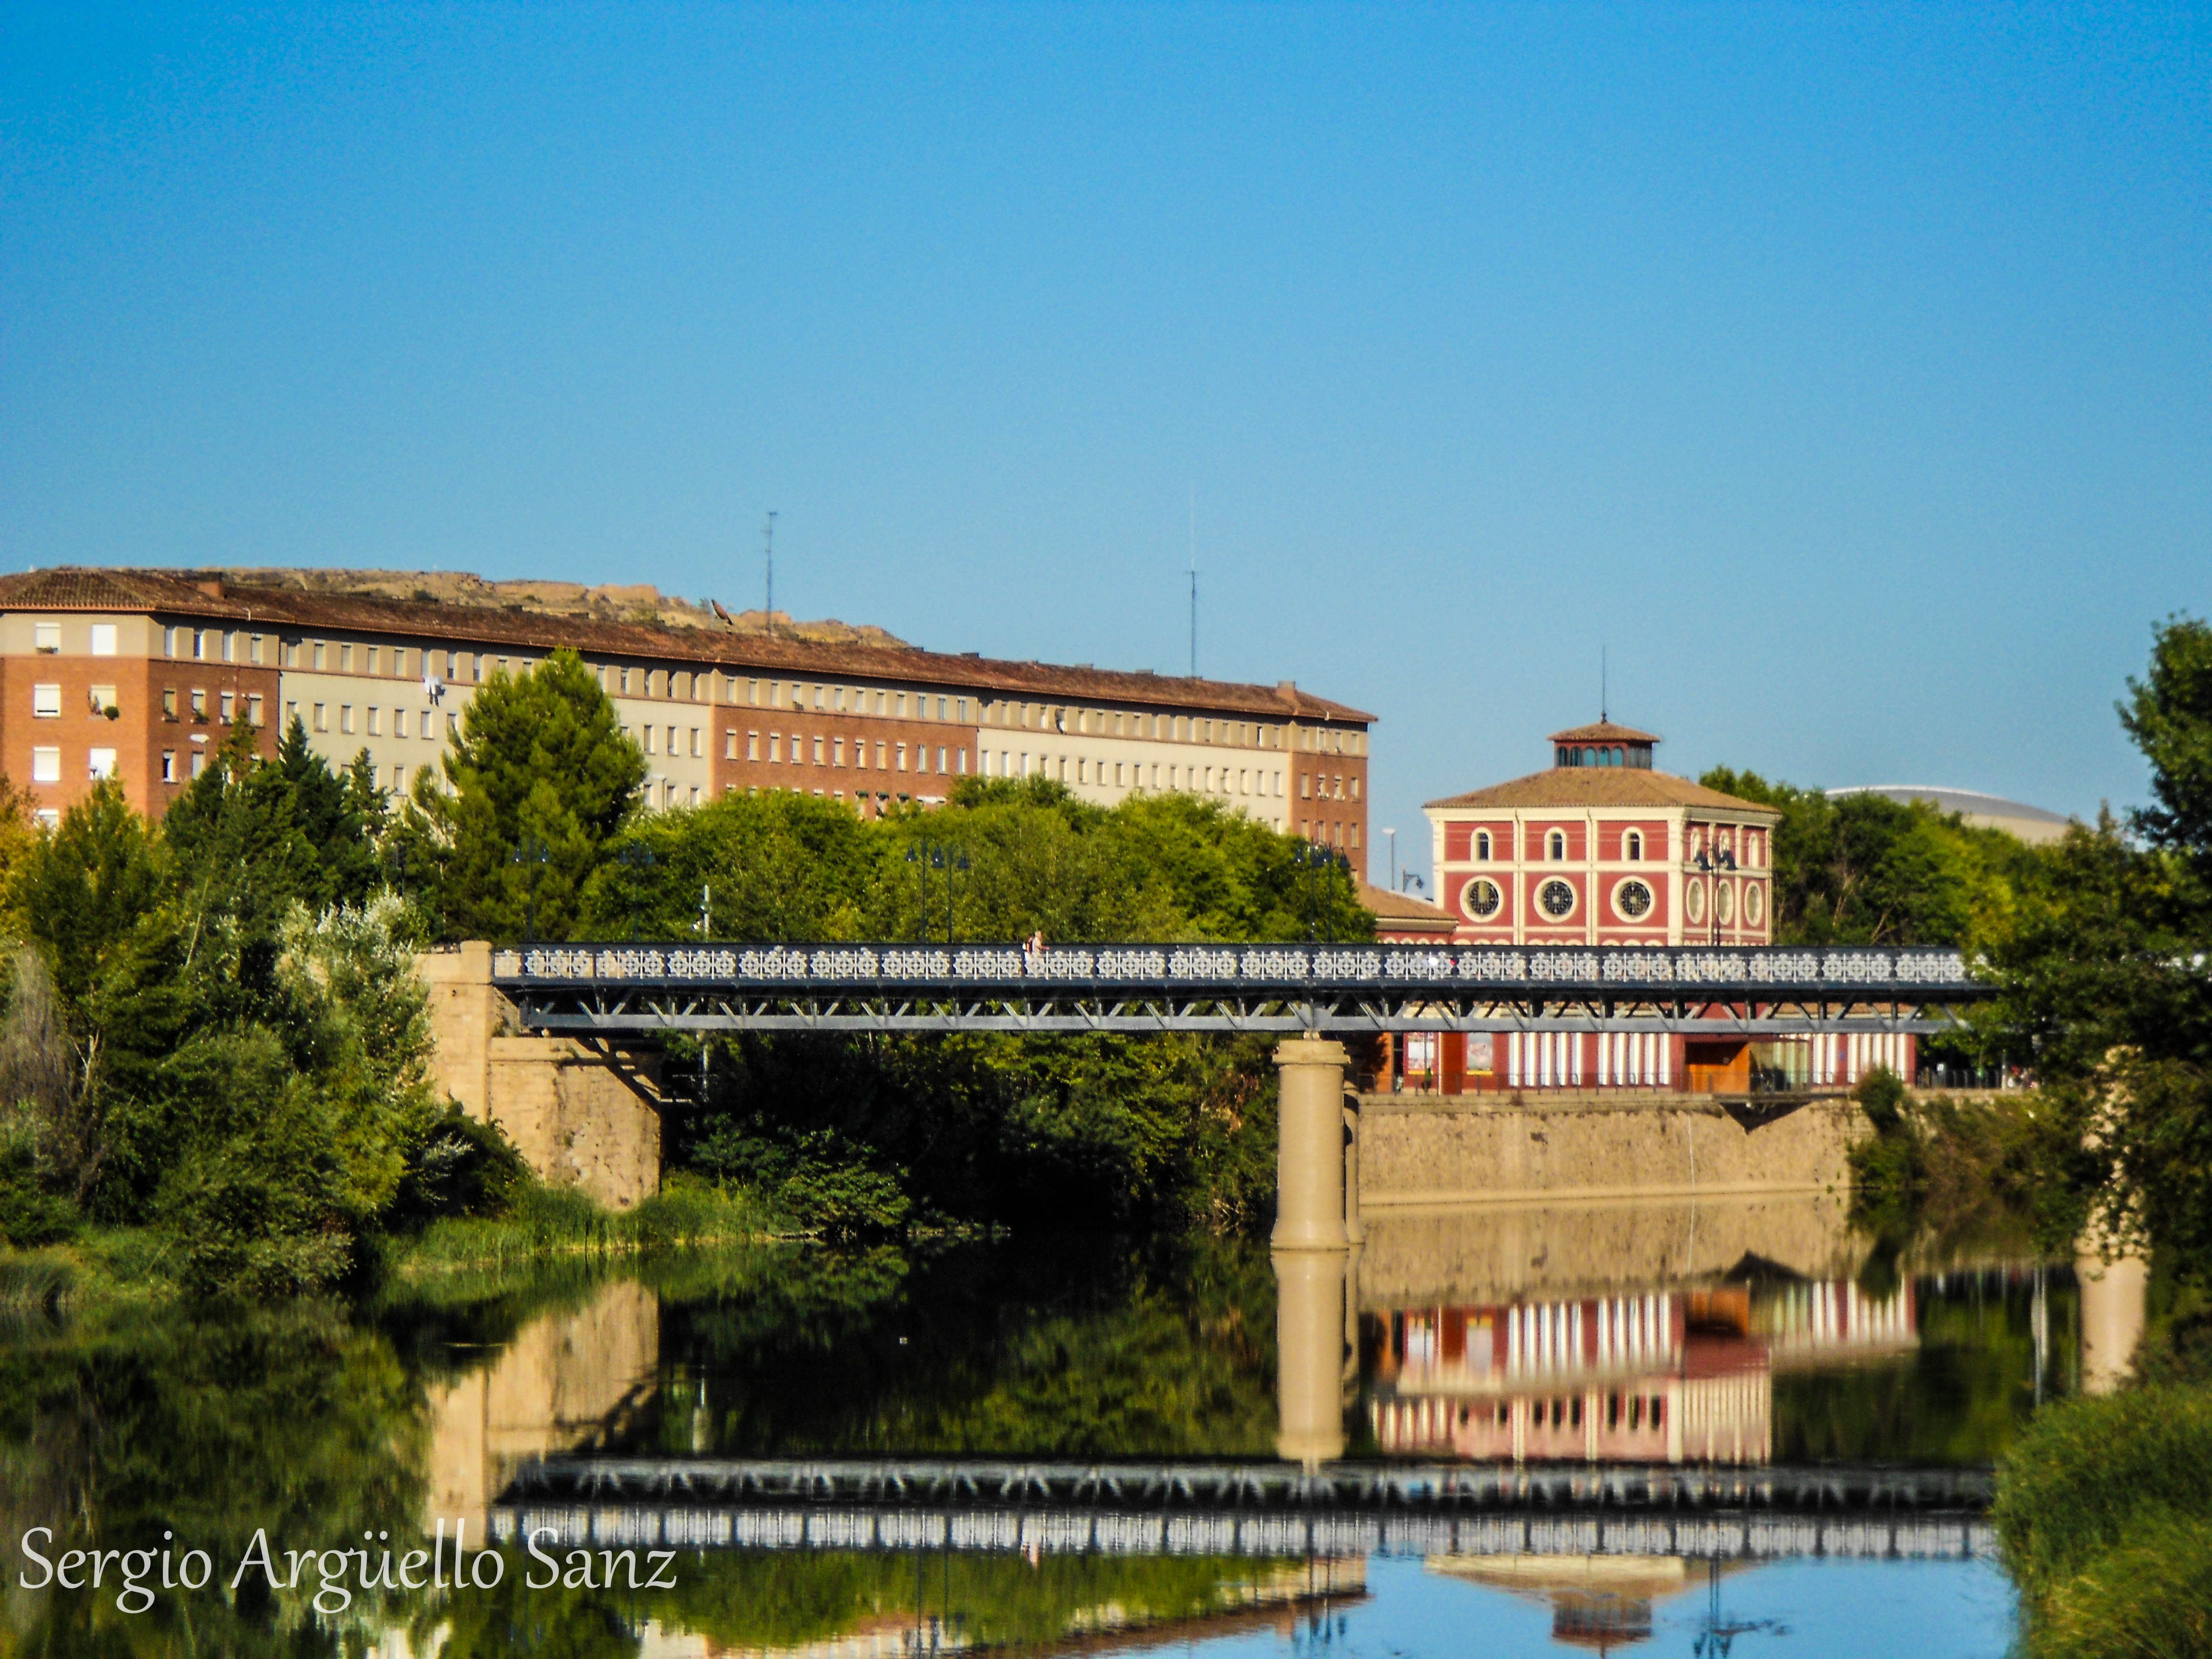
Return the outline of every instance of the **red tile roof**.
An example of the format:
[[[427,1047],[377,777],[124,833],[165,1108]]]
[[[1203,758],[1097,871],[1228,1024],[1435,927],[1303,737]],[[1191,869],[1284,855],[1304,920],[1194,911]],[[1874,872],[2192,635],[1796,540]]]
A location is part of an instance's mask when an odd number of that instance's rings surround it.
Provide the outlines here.
[[[1597,723],[1572,728],[1553,733],[1548,740],[1555,744],[1573,744],[1658,743],[1662,740],[1656,735],[1602,720]]]
[[[1570,808],[1639,806],[1710,808],[1779,819],[1775,809],[1716,791],[1685,779],[1655,770],[1626,768],[1577,767],[1552,769],[1481,789],[1427,802],[1433,809],[1555,807]]]
[[[1137,703],[1252,715],[1261,720],[1372,724],[1374,714],[1303,691],[1288,681],[1270,686],[930,652],[911,647],[825,644],[745,633],[661,628],[529,611],[318,593],[163,570],[64,567],[0,577],[0,610],[136,611],[505,646],[548,652],[563,647],[597,655],[690,661],[728,668],[938,685],[1024,699]]]

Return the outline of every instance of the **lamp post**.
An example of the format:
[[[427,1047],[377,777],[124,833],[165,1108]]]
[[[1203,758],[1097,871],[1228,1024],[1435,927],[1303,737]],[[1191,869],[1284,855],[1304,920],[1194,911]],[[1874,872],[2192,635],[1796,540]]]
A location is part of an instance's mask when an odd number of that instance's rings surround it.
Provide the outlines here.
[[[926,840],[907,851],[907,860],[917,866],[923,916],[922,936],[925,942],[928,939],[927,872],[933,867],[945,874],[947,920],[946,941],[949,948],[955,939],[954,872],[969,871],[971,863],[964,849]]]
[[[526,905],[526,943],[535,943],[535,905],[543,868],[551,859],[551,851],[541,837],[532,835],[525,838],[513,854],[511,863],[529,868],[529,885]]]
[[[623,883],[624,902],[629,925],[629,942],[635,943],[638,934],[636,884],[642,872],[650,870],[656,860],[651,848],[633,841],[625,843],[616,856],[627,872]]]
[[[1349,857],[1321,846],[1303,841],[1293,847],[1291,853],[1292,862],[1304,870],[1306,876],[1306,892],[1310,943],[1320,938],[1321,921],[1320,883],[1323,869],[1340,868],[1350,871]],[[1333,943],[1333,926],[1328,931],[1328,939]]]
[[[1397,890],[1398,870],[1395,851],[1395,829],[1385,827],[1382,831],[1389,841],[1389,856],[1390,873],[1390,886],[1392,890]]]
[[[1709,917],[1709,936],[1711,944],[1716,946],[1719,944],[1720,919],[1718,915],[1717,889],[1712,878],[1720,871],[1735,872],[1738,867],[1731,849],[1721,848],[1711,855],[1701,847],[1695,861],[1696,867],[1705,875]]]

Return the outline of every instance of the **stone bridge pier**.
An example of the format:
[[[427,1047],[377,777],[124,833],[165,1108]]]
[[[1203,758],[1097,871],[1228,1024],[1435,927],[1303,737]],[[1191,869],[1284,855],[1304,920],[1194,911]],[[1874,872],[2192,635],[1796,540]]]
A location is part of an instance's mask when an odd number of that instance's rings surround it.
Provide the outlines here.
[[[543,1182],[575,1188],[605,1206],[625,1209],[659,1192],[661,1170],[661,1097],[658,1049],[600,1047],[568,1038],[520,1035],[513,1006],[492,983],[492,951],[485,941],[466,941],[455,949],[419,954],[416,966],[428,989],[434,1040],[433,1080],[475,1118],[497,1122]]]

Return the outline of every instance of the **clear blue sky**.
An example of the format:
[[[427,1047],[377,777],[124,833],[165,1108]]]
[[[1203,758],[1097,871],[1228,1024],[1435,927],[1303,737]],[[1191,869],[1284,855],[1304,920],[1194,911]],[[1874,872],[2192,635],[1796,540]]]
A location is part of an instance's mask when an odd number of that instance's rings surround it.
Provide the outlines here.
[[[1420,800],[1539,767],[1545,732],[1595,714],[1600,646],[1611,654],[1613,714],[1662,732],[1669,770],[1727,762],[1808,783],[1945,782],[2085,812],[2142,791],[2110,706],[2166,611],[2212,608],[2212,11],[2202,7],[491,7],[108,10],[80,4],[0,13],[0,561],[422,565],[659,585],[757,604],[761,515],[779,510],[779,600],[946,649],[1180,671],[1190,495],[1196,494],[1202,672],[1307,686],[1379,714],[1373,822],[1425,860]]]

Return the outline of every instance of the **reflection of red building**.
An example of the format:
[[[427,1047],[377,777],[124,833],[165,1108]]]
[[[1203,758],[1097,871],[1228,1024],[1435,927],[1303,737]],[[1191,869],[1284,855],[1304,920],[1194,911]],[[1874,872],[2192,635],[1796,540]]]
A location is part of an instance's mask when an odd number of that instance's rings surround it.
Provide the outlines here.
[[[1845,1281],[1753,1289],[1735,1287],[1493,1305],[1423,1307],[1368,1316],[1365,1340],[1373,1360],[1372,1427],[1383,1452],[1481,1460],[1763,1463],[1771,1456],[1771,1373],[1777,1363],[1807,1363],[1911,1344],[1915,1326],[1910,1287],[1878,1304]]]

